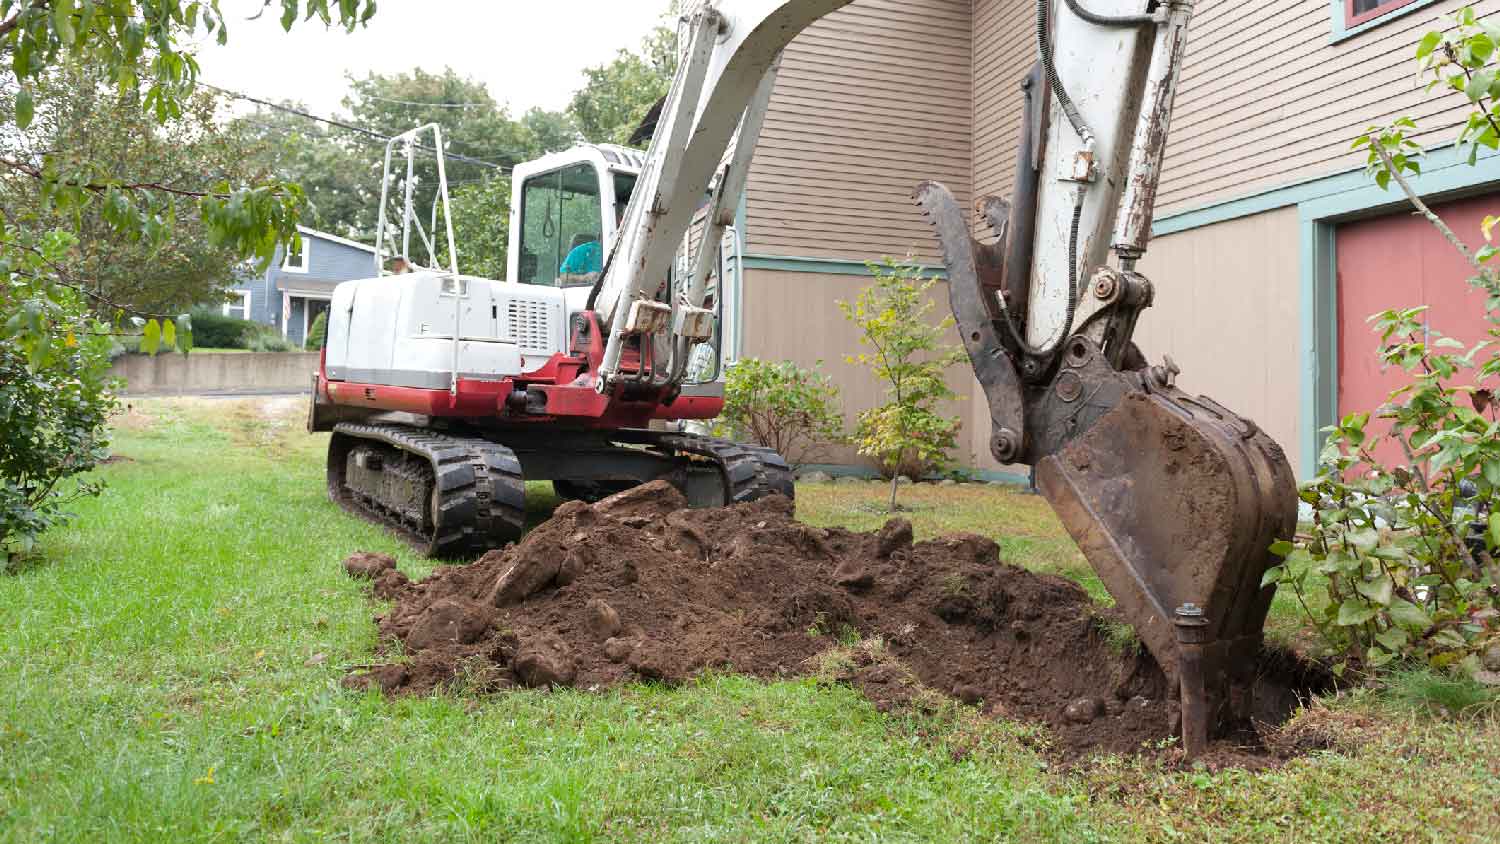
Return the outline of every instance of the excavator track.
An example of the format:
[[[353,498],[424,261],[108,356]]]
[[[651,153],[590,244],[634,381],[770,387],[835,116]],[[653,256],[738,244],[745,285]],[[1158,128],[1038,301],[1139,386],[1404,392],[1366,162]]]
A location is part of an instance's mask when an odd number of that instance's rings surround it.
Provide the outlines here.
[[[478,555],[519,538],[525,524],[525,489],[519,460],[509,448],[483,439],[457,436],[401,425],[342,423],[335,427],[328,454],[329,496],[348,511],[393,530],[425,556],[453,558]]]
[[[661,452],[693,455],[717,464],[724,483],[724,504],[729,505],[749,502],[775,494],[795,498],[790,467],[782,457],[771,449],[744,445],[727,440],[691,434],[671,434],[648,431],[621,432],[615,438],[621,441],[645,444]]]

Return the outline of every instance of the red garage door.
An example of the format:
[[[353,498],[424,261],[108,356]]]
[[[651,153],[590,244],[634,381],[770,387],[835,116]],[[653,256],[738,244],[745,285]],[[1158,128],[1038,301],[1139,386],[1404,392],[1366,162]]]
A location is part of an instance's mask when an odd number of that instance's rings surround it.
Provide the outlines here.
[[[1470,345],[1486,336],[1485,296],[1466,282],[1474,274],[1465,261],[1425,218],[1402,213],[1342,225],[1337,229],[1338,317],[1338,403],[1340,416],[1357,411],[1372,411],[1385,402],[1390,392],[1406,382],[1400,368],[1383,369],[1378,356],[1379,338],[1366,318],[1385,309],[1426,305],[1429,328]],[[1500,215],[1500,195],[1490,195],[1436,205],[1434,209],[1472,249],[1484,242],[1479,226],[1487,214]],[[1380,456],[1387,461],[1402,461],[1398,448],[1393,452],[1382,450]]]

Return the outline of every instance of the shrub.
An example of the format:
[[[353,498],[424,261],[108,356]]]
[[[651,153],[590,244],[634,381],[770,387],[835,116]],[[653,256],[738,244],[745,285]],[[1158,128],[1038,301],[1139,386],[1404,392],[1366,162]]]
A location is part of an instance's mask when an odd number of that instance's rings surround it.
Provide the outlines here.
[[[890,509],[897,509],[897,479],[903,475],[915,479],[947,467],[960,425],[959,419],[938,413],[938,404],[957,398],[944,379],[945,368],[964,359],[963,351],[940,340],[953,323],[952,316],[933,324],[928,317],[933,305],[927,294],[937,281],[923,277],[919,268],[899,265],[887,258],[885,265],[869,265],[876,280],[851,303],[838,303],[845,316],[861,330],[860,344],[871,347],[874,352],[848,356],[847,361],[869,367],[886,386],[888,403],[861,414],[855,436],[861,454],[874,458],[882,474],[892,480]]]
[[[260,330],[261,326],[254,322],[227,316],[217,311],[205,308],[193,310],[191,317],[195,346],[209,348],[246,349],[253,333]]]
[[[0,344],[0,548],[7,557],[16,551],[29,552],[39,534],[71,517],[65,508],[80,497],[98,494],[102,487],[96,482],[73,480],[94,468],[106,455],[107,417],[116,404],[108,385],[109,345],[107,337],[80,338],[71,334],[72,344],[54,344],[44,358],[30,360],[11,344]]]
[[[842,440],[843,415],[839,405],[839,391],[825,376],[797,366],[791,362],[771,362],[748,357],[735,363],[726,372],[725,406],[720,423],[721,434],[747,439],[778,452],[795,467],[800,467],[819,454],[826,445]]]
[[[328,317],[328,312],[324,311],[319,313],[311,325],[303,348],[308,351],[315,351],[322,350],[326,344],[326,340]]]
[[[1351,413],[1329,429],[1316,477],[1302,487],[1302,500],[1312,507],[1312,522],[1300,539],[1272,546],[1285,562],[1267,572],[1264,579],[1291,588],[1326,641],[1342,656],[1336,670],[1368,669],[1420,660],[1435,668],[1462,667],[1475,677],[1486,677],[1479,654],[1500,641],[1500,514],[1494,507],[1500,495],[1500,409],[1495,400],[1500,374],[1500,278],[1490,265],[1500,250],[1491,238],[1500,218],[1487,217],[1481,229],[1487,245],[1475,253],[1424,202],[1406,178],[1420,173],[1421,148],[1409,137],[1419,133],[1414,121],[1404,117],[1387,127],[1371,127],[1353,143],[1367,152],[1368,171],[1382,189],[1398,186],[1416,211],[1428,220],[1475,270],[1471,283],[1486,293],[1487,338],[1470,349],[1427,324],[1425,306],[1386,310],[1370,318],[1380,336],[1382,362],[1406,371],[1411,381],[1393,392],[1385,405],[1371,412]],[[1462,94],[1475,107],[1457,140],[1472,164],[1477,145],[1498,146],[1494,36],[1468,7],[1457,11],[1452,33],[1430,32],[1419,42],[1417,58],[1439,85]],[[1377,455],[1381,443],[1398,446],[1405,463],[1388,464]]]
[[[253,352],[270,352],[279,353],[299,351],[296,345],[271,328],[257,325],[251,333],[244,347]]]

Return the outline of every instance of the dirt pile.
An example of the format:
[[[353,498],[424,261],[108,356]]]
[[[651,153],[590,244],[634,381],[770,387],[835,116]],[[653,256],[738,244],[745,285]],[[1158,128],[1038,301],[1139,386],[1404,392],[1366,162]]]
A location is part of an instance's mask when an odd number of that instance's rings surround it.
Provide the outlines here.
[[[928,698],[934,690],[994,714],[1045,722],[1066,754],[1096,750],[1128,752],[1168,735],[1175,707],[1159,669],[1149,657],[1112,648],[1101,628],[1108,619],[1073,582],[1006,565],[989,538],[966,534],[913,544],[910,524],[897,518],[872,535],[814,528],[794,521],[791,503],[782,497],[720,510],[690,510],[674,487],[656,482],[591,505],[570,501],[520,543],[464,566],[441,568],[424,581],[410,583],[389,558],[361,553],[345,562],[350,575],[370,579],[377,596],[396,601],[389,613],[377,619],[383,636],[402,643],[408,659],[350,674],[350,685],[377,685],[388,693],[421,693],[460,679],[470,688],[493,692],[513,686],[598,688],[639,680],[681,681],[709,667],[767,678],[817,673],[853,683],[884,709]]]

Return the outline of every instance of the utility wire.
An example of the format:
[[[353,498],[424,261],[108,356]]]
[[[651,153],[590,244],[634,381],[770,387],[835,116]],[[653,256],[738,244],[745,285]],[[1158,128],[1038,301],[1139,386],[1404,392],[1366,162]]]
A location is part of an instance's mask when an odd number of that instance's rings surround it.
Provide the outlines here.
[[[330,125],[379,141],[383,144],[390,141],[393,136],[386,135],[349,123],[317,115],[289,106],[254,97],[200,81],[198,85],[221,93],[232,98],[250,102],[271,109],[296,115],[306,119]],[[513,169],[513,165],[493,162],[445,151],[444,156],[454,161],[492,168],[504,174]],[[420,144],[414,144],[415,148],[428,152],[439,152],[434,148]]]
[[[371,99],[394,104],[435,108],[461,109],[468,108],[496,108],[494,104],[478,103],[439,103],[403,100],[384,97],[368,93],[360,95],[367,99]]]

